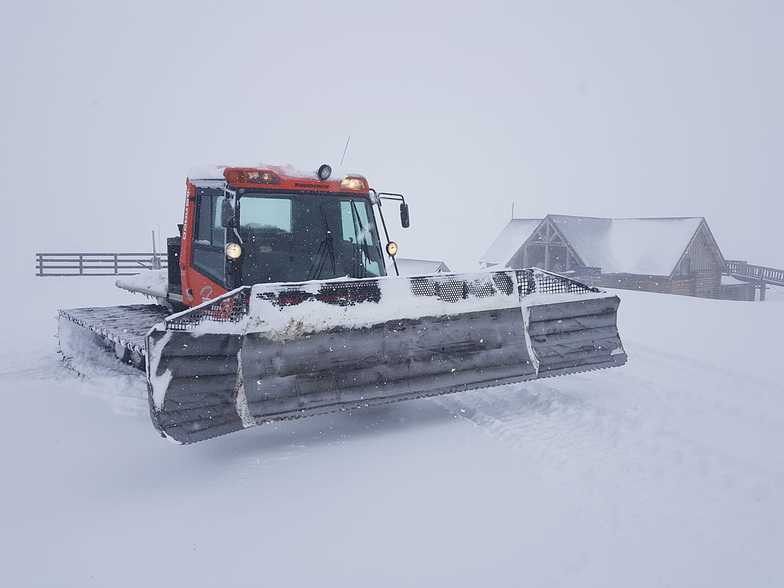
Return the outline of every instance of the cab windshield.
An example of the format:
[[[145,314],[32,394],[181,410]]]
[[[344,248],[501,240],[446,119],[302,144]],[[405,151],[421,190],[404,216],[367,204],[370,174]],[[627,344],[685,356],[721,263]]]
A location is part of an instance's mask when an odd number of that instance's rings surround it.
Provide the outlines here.
[[[367,199],[329,194],[277,194],[246,192],[239,199],[239,229],[244,251],[242,265],[243,283],[281,282],[348,277],[361,278],[385,275],[378,235],[371,206]]]

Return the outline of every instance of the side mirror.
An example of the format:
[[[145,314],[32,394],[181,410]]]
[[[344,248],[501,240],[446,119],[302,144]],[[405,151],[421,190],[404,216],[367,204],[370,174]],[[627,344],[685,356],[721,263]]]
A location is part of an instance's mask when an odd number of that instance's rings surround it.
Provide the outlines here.
[[[403,228],[408,228],[410,225],[409,206],[404,202],[400,204],[400,214],[401,224]]]
[[[230,228],[235,226],[234,214],[234,208],[230,202],[228,198],[224,198],[222,202],[221,213],[221,223],[222,227],[226,228]]]

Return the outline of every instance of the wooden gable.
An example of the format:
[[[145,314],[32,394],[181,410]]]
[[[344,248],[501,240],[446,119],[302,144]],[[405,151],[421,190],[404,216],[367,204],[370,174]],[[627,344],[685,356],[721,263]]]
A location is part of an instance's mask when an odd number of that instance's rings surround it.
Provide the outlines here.
[[[692,237],[678,262],[672,272],[671,277],[684,276],[699,272],[723,273],[726,269],[726,263],[716,241],[704,218]]]
[[[511,267],[539,267],[543,269],[554,271],[567,271],[586,266],[583,261],[553,221],[548,216],[539,224],[512,259]]]

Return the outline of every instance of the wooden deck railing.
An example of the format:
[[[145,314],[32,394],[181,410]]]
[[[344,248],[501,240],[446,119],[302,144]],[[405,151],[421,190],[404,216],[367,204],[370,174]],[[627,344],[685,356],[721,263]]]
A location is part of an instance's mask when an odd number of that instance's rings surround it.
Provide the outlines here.
[[[739,279],[747,281],[764,282],[768,284],[775,285],[784,286],[784,270],[769,267],[750,264],[744,261],[732,260],[727,260],[726,263],[728,274]]]
[[[118,275],[132,275],[147,269],[163,269],[167,267],[167,256],[157,253],[36,253],[36,275],[44,277],[51,276],[95,276]]]

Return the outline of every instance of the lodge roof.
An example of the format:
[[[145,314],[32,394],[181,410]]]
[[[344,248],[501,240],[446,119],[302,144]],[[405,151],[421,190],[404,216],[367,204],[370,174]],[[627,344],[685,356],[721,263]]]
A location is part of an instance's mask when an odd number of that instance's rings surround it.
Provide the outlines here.
[[[479,261],[483,263],[504,265],[508,264],[516,253],[539,225],[543,219],[511,219]]]
[[[549,215],[539,221],[528,219],[513,219],[503,230],[480,261],[489,264],[508,265],[524,245],[529,242],[543,224],[550,223],[560,234],[585,266],[601,268],[603,273],[622,273],[648,275],[671,275],[700,227],[704,225],[720,256],[720,252],[703,217],[625,218],[608,218],[559,215]],[[531,228],[532,221],[537,223]]]

